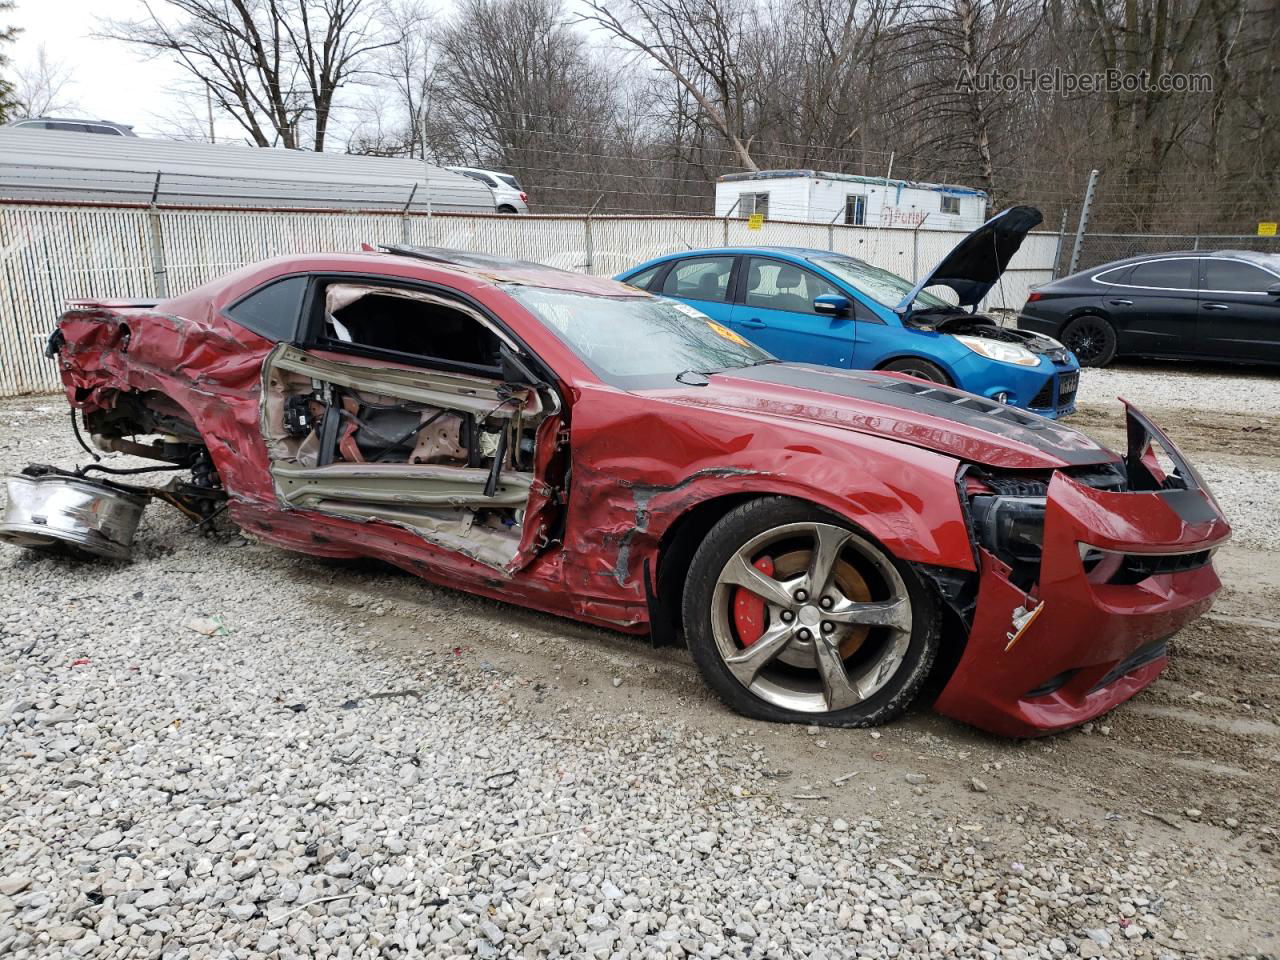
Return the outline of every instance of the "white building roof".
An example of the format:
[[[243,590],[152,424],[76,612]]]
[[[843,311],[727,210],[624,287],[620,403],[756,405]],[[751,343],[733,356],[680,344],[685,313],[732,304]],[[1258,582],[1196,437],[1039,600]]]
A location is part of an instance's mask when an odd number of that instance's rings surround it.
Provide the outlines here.
[[[403,209],[413,194],[413,211],[426,211],[429,198],[433,210],[465,212],[494,212],[493,191],[478,181],[417,160],[198,143],[56,131],[0,128],[0,198],[84,202],[150,203],[160,174],[157,203],[201,206],[267,208]]]

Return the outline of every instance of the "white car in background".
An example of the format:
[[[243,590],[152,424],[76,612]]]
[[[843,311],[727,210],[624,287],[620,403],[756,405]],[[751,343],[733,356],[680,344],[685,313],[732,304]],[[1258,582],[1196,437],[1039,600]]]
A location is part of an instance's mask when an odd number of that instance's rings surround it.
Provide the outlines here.
[[[510,214],[528,214],[527,195],[514,175],[486,169],[457,166],[446,167],[447,169],[479,181],[490,187],[494,193],[497,213]]]

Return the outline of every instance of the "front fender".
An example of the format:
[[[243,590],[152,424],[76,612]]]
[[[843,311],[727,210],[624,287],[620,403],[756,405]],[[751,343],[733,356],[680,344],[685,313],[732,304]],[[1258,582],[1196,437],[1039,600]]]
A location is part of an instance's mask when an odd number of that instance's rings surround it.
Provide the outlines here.
[[[658,549],[670,527],[701,504],[716,498],[779,495],[810,502],[850,521],[903,560],[969,571],[975,570],[975,559],[956,487],[956,459],[884,438],[842,432],[823,444],[813,437],[794,437],[786,428],[762,424],[739,445],[710,436],[714,429],[705,416],[682,424],[670,413],[648,415],[598,431],[577,420],[574,425],[574,457],[569,520],[565,534],[566,563],[575,587],[602,599],[643,601],[645,585],[644,568],[657,569]],[[664,439],[660,447],[645,450],[643,438],[657,434]]]

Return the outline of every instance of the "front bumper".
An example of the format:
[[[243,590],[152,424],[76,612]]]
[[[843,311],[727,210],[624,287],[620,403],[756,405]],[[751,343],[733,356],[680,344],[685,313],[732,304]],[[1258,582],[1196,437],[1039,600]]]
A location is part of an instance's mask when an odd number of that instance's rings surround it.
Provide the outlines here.
[[[990,399],[1008,398],[1003,401],[1053,420],[1076,411],[1075,396],[1078,383],[1078,367],[1074,362],[1058,364],[1044,356],[1037,367],[1024,367],[988,359],[975,354],[955,364],[958,385]]]
[[[1039,582],[1027,593],[1010,582],[1008,565],[984,549],[979,550],[979,584],[973,623],[964,653],[934,706],[941,713],[997,734],[1024,737],[1053,733],[1084,723],[1125,701],[1154,680],[1167,664],[1166,641],[1187,623],[1206,612],[1221,584],[1210,560],[1213,550],[1230,536],[1230,527],[1217,504],[1188,465],[1189,489],[1139,489],[1121,493],[1093,489],[1057,472],[1048,486]],[[1131,410],[1131,432],[1136,418],[1141,429],[1152,425]],[[1180,454],[1165,446],[1182,466]]]

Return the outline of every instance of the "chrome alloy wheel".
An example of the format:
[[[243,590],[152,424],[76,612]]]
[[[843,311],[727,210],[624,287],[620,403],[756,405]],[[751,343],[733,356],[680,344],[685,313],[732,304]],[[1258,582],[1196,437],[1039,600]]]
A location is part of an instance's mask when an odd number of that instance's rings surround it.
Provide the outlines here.
[[[801,522],[775,527],[749,540],[728,559],[718,576],[712,598],[711,629],[720,657],[734,678],[754,695],[779,707],[802,712],[823,713],[845,709],[870,698],[886,684],[902,664],[912,636],[912,607],[906,584],[892,562],[878,547],[843,527],[820,522]],[[757,597],[759,633],[742,628],[757,619],[740,614],[743,598],[750,604]]]

